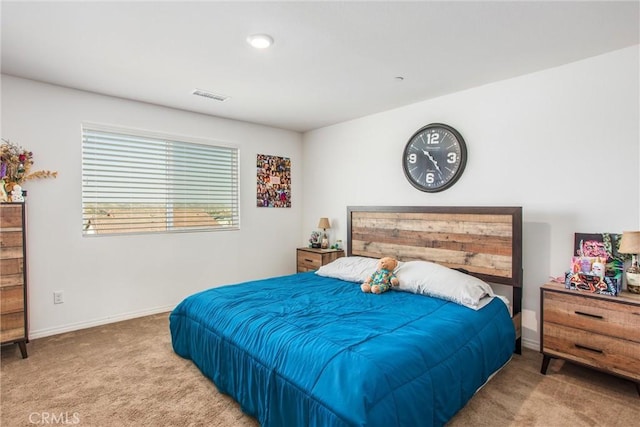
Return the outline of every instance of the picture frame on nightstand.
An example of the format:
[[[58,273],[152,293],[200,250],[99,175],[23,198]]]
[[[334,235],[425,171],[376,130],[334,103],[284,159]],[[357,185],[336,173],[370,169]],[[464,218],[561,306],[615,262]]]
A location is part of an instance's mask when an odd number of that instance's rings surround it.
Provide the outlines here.
[[[621,276],[624,269],[624,262],[625,256],[619,253],[618,250],[620,244],[621,234],[611,233],[574,233],[574,252],[573,256],[584,257],[600,257],[606,259],[605,268],[605,277],[616,277]]]
[[[574,253],[571,259],[571,269],[565,273],[565,288],[582,292],[616,296],[620,293],[622,286],[622,276],[624,265],[624,256],[618,252],[621,235],[613,233],[574,233]]]

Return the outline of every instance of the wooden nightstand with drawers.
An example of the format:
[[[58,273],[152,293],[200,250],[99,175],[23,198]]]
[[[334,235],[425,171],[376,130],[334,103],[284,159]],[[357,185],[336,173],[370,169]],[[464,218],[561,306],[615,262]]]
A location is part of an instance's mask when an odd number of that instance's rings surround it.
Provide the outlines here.
[[[344,252],[341,248],[336,250],[332,249],[301,248],[300,248],[297,248],[297,273],[316,270],[322,266],[327,264],[336,259],[344,256]]]
[[[623,291],[619,296],[608,296],[565,289],[563,284],[549,283],[541,286],[541,351],[544,356],[540,372],[545,375],[551,358],[559,358],[593,368],[634,381],[640,394],[640,295]]]

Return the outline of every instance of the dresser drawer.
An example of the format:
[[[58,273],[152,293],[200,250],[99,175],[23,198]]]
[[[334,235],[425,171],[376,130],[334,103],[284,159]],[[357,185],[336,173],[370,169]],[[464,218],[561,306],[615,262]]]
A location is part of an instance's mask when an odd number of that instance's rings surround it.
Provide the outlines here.
[[[24,312],[18,312],[14,313],[4,314],[0,316],[0,341],[2,343],[23,338],[26,337]]]
[[[19,248],[22,252],[23,242],[23,235],[22,231],[6,231],[4,230],[0,232],[0,248],[4,249],[5,248],[11,248],[9,247]]]
[[[15,312],[20,312],[24,310],[24,288],[21,286],[12,286],[8,287],[0,288],[0,313],[5,314]]]
[[[630,341],[592,333],[587,331],[556,324],[544,322],[543,353],[559,357],[595,367],[601,370],[640,380],[640,343]]]
[[[557,324],[631,341],[640,343],[640,307],[633,305],[614,302],[599,298],[595,298],[551,292],[544,292],[544,326],[545,336],[549,323]]]
[[[4,232],[8,229],[15,228],[22,228],[23,212],[23,208],[22,204],[4,204],[2,210],[2,215],[0,215],[0,227]]]
[[[305,251],[298,251],[297,256],[297,263],[298,271],[307,271],[316,270],[322,266],[322,254],[318,253],[314,253]]]
[[[23,275],[24,271],[24,258],[15,258],[13,259],[0,259],[0,270],[3,278],[7,275]]]
[[[24,276],[23,272],[18,274],[4,274],[0,276],[0,287],[19,286],[24,286]]]
[[[8,247],[2,246],[0,249],[0,259],[5,260],[14,259],[18,259],[23,257],[23,250],[22,246],[16,246]]]
[[[339,258],[344,256],[344,251],[342,250],[331,249],[327,250],[312,248],[298,248],[296,258],[297,272],[305,272],[317,270],[322,266],[327,264]]]

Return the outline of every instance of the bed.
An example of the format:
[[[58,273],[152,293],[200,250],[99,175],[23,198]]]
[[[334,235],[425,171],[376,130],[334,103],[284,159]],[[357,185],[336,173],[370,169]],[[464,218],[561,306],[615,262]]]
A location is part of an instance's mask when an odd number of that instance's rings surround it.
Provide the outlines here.
[[[243,411],[257,418],[262,426],[394,426],[443,425],[520,349],[519,320],[521,289],[521,207],[347,207],[347,254],[320,270],[213,288],[185,298],[170,314],[170,330],[175,353],[191,360],[224,393],[238,401]],[[377,295],[361,293],[359,280],[370,271],[370,263],[383,256],[393,256],[402,262],[396,273],[404,288]],[[513,286],[509,305],[499,298],[472,295],[472,306],[466,298],[478,289],[490,294],[486,282]],[[425,288],[424,276],[435,286]]]

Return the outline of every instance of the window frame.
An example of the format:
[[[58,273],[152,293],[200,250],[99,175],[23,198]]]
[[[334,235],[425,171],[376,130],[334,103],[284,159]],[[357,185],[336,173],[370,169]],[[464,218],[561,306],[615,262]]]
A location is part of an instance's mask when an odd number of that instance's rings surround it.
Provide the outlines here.
[[[82,237],[91,237],[143,235],[203,232],[232,231],[240,231],[241,207],[240,164],[240,149],[237,145],[217,140],[131,128],[101,124],[93,122],[82,122],[81,127],[81,211]],[[133,227],[127,231],[107,232],[90,232],[87,223],[91,220],[87,216],[85,209],[89,197],[85,195],[87,175],[85,175],[87,150],[86,144],[87,132],[122,135],[126,137],[143,138],[165,144],[165,148],[176,143],[182,148],[189,147],[194,148],[211,147],[217,149],[230,150],[232,160],[228,163],[232,170],[231,183],[231,224],[218,226],[197,225],[192,227],[171,225],[175,206],[169,206],[171,198],[167,189],[164,194],[167,207],[163,217],[165,226],[163,230],[137,230]],[[164,181],[168,183],[175,182],[170,179],[170,171],[175,173],[175,169],[171,169],[168,159],[165,168]],[[166,148],[167,152],[171,152],[172,148]],[[159,148],[158,153],[163,151]]]

